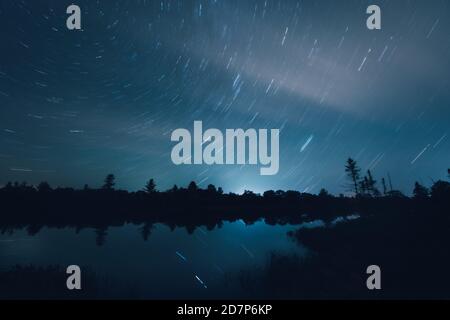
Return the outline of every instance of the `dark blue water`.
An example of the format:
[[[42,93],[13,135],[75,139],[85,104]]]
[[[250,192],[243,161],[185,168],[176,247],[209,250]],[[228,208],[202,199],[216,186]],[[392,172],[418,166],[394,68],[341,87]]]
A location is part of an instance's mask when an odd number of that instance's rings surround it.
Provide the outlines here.
[[[182,227],[171,231],[167,226],[160,224],[154,226],[147,241],[142,238],[141,226],[129,225],[108,229],[105,243],[101,246],[96,245],[96,233],[94,229],[84,229],[78,234],[72,229],[42,229],[36,236],[29,236],[25,230],[16,231],[11,235],[0,235],[0,269],[7,269],[15,265],[27,265],[42,266],[55,265],[66,266],[75,264],[92,271],[100,277],[106,279],[111,287],[107,290],[115,291],[118,296],[126,298],[134,295],[138,298],[207,298],[240,296],[243,291],[237,277],[242,270],[260,270],[265,267],[272,252],[303,255],[306,250],[289,239],[287,232],[299,228],[291,225],[279,226],[266,225],[263,221],[247,226],[241,221],[231,223],[224,223],[222,227],[209,231],[203,227],[197,228],[193,234],[189,234]]]

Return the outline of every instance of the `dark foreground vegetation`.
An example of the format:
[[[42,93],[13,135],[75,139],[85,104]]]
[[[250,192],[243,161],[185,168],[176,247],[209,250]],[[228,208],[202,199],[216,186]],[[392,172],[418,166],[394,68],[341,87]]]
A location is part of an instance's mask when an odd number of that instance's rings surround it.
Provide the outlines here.
[[[241,284],[247,292],[247,297],[277,299],[450,299],[450,203],[450,183],[443,181],[436,181],[429,189],[416,182],[412,198],[407,198],[396,192],[381,195],[376,189],[375,194],[361,194],[362,187],[370,186],[373,179],[368,171],[369,178],[359,179],[358,175],[354,175],[353,183],[357,196],[350,202],[355,210],[363,215],[358,219],[347,220],[343,223],[327,223],[326,227],[302,228],[288,234],[292,240],[308,249],[307,256],[285,255],[274,252],[268,260],[267,265],[259,270],[243,270],[238,276]],[[366,288],[367,266],[378,265],[382,272],[382,289],[371,291]],[[350,167],[355,164],[350,158],[348,163]]]
[[[0,272],[0,300],[27,299],[36,299],[40,300],[57,299],[83,300],[86,299],[117,299],[124,298],[131,299],[139,297],[138,290],[128,284],[124,285],[103,276],[95,272],[88,267],[82,267],[83,273],[82,290],[68,290],[65,284],[67,279],[66,269],[58,265],[43,267],[30,266],[16,266]]]
[[[393,211],[386,214],[369,216],[322,228],[302,229],[289,233],[292,240],[309,249],[306,257],[273,253],[263,270],[245,270],[239,276],[241,283],[251,297],[278,299],[450,299],[450,217],[449,212],[436,212],[428,211],[397,212]],[[369,265],[378,265],[381,269],[381,290],[369,291],[366,286],[367,275],[366,270]]]

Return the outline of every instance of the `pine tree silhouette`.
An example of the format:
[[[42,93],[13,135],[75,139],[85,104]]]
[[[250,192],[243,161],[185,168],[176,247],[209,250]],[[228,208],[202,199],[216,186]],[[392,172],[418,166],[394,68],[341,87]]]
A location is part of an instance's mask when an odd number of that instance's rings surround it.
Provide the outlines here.
[[[145,192],[149,193],[149,194],[157,192],[156,191],[156,185],[154,179],[150,179],[147,183],[144,189]]]
[[[345,171],[348,175],[352,182],[352,190],[357,194],[359,193],[358,182],[360,178],[359,176],[360,170],[358,166],[357,165],[356,161],[351,158],[349,158],[345,167]]]
[[[108,174],[105,179],[104,181],[104,185],[103,185],[102,189],[107,190],[114,190],[115,182],[115,176],[112,174]]]

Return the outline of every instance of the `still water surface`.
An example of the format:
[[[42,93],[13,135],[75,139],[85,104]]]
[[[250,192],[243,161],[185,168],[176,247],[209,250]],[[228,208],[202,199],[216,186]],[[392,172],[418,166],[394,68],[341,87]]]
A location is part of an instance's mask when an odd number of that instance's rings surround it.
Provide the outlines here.
[[[43,228],[38,234],[31,236],[24,230],[15,231],[12,235],[6,234],[0,235],[0,268],[4,270],[16,265],[48,266],[53,265],[67,266],[75,264],[93,271],[110,282],[112,291],[116,290],[119,297],[135,296],[141,298],[204,298],[237,297],[241,296],[241,289],[236,276],[243,270],[260,270],[266,266],[269,257],[272,252],[303,255],[306,250],[293,242],[287,235],[288,231],[297,230],[297,225],[272,226],[260,221],[252,225],[246,225],[241,221],[231,223],[226,222],[220,227],[210,231],[203,227],[198,227],[191,235],[183,227],[172,230],[163,224],[154,225],[146,242],[142,237],[142,226],[128,224],[122,227],[112,227],[108,229],[104,244],[100,246],[96,245],[97,232],[93,229],[83,229],[77,234],[74,229],[55,229]]]

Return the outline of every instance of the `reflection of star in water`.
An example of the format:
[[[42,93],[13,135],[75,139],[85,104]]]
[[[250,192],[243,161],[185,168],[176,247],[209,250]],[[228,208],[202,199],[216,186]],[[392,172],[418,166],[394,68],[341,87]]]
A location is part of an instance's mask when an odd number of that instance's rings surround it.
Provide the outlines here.
[[[176,255],[179,257],[181,257],[179,258],[186,262],[187,260],[182,254],[177,251],[176,250]]]
[[[241,247],[250,257],[251,258],[253,259],[254,258],[254,254],[251,252],[250,251],[245,245],[241,244]]]
[[[195,276],[195,277],[200,284],[203,285],[204,288],[207,289],[207,287],[203,281],[196,275]]]

